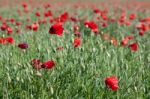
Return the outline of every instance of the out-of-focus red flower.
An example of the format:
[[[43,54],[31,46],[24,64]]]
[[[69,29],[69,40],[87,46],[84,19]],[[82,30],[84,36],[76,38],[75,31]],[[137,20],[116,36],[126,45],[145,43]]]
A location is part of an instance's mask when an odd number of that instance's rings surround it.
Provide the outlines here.
[[[32,25],[26,25],[26,29],[31,30],[32,30]]]
[[[16,26],[20,26],[21,24],[21,22],[16,22]]]
[[[48,17],[52,16],[52,13],[49,9],[48,11],[44,13],[45,18],[46,17]]]
[[[2,31],[3,31],[7,30],[8,26],[9,25],[4,24],[3,23],[1,27],[0,27]]]
[[[108,25],[107,23],[102,23],[102,25],[105,29]]]
[[[141,18],[140,22],[150,23],[150,17],[147,17],[142,19]]]
[[[1,44],[5,45],[7,42],[5,38],[0,38],[0,44]]]
[[[121,42],[122,47],[123,46],[127,46],[128,44],[129,39],[128,38],[124,38]]]
[[[24,2],[23,4],[22,2],[22,7],[25,8],[29,7],[28,6],[28,4]]]
[[[9,35],[13,33],[13,29],[10,27],[8,27],[7,30],[7,34],[9,34]]]
[[[16,22],[15,21],[14,17],[13,19],[12,17],[9,21],[12,23]]]
[[[1,17],[0,15],[0,22],[3,18],[2,15]]]
[[[62,23],[57,23],[53,24],[50,28],[49,33],[51,34],[55,34],[59,36],[62,36],[64,29],[62,25]]]
[[[84,25],[92,30],[92,31],[97,33],[98,31],[98,27],[96,23],[92,21],[87,20],[87,21],[84,22]]]
[[[73,46],[75,47],[79,47],[81,44],[81,39],[79,38],[75,38],[73,42]]]
[[[105,80],[105,85],[112,90],[115,91],[119,88],[118,83],[118,78],[115,76],[110,76],[109,78],[108,76]]]
[[[45,62],[40,66],[43,68],[48,69],[52,69],[55,65],[56,63],[52,60],[50,60]]]
[[[35,23],[33,23],[32,26],[33,31],[37,31],[39,27],[39,24]]]
[[[105,21],[109,20],[108,19],[107,15],[105,14],[101,14],[101,18]]]
[[[132,23],[129,21],[127,21],[124,23],[128,26],[130,26]]]
[[[36,12],[35,14],[38,18],[39,17],[41,16],[40,12]]]
[[[18,44],[18,47],[21,49],[27,49],[28,48],[28,44],[26,43],[22,43]]]
[[[29,12],[29,10],[27,6],[25,9],[24,7],[24,12],[27,13]]]
[[[138,44],[137,43],[133,43],[129,45],[129,46],[133,52],[136,52],[138,49]]]
[[[42,62],[38,59],[34,59],[31,61],[31,65],[34,66],[32,67],[38,70],[42,68],[42,66],[41,68]]]
[[[51,7],[51,4],[47,3],[45,5],[44,3],[44,8],[47,9]]]
[[[64,12],[61,16],[60,14],[59,20],[60,18],[60,22],[62,22],[62,23],[67,21],[69,17],[69,16],[68,12]]]
[[[134,20],[136,17],[136,15],[134,14],[130,14],[129,17],[130,20]]]
[[[141,30],[139,32],[140,37],[141,35],[142,37],[145,33],[145,31]]]
[[[76,22],[80,20],[74,17],[70,17],[71,21]]]
[[[94,9],[93,12],[97,14],[99,14],[101,12],[100,9]]]
[[[13,44],[15,43],[13,42],[15,42],[13,37],[6,37],[5,39],[8,43]]]
[[[19,29],[16,30],[17,34],[21,34],[21,30]]]

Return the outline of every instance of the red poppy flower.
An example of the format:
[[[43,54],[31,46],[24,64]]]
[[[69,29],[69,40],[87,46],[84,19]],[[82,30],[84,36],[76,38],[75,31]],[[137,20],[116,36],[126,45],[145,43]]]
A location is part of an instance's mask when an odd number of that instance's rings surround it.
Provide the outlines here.
[[[75,38],[73,42],[73,46],[76,47],[80,46],[81,44],[81,39],[79,38]]]
[[[61,16],[60,14],[60,22],[62,22],[62,23],[67,21],[69,17],[69,16],[68,12],[64,12]]]
[[[23,4],[22,2],[22,7],[25,8],[29,7],[28,6],[28,4],[24,2]]]
[[[90,28],[93,32],[98,32],[98,27],[96,23],[92,21],[87,20],[87,21],[84,22],[84,24],[85,26]]]
[[[47,9],[51,7],[51,4],[47,3],[45,5],[44,3],[44,8]]]
[[[61,23],[56,23],[52,25],[49,31],[50,34],[55,34],[59,36],[62,36],[64,28],[63,27]]]
[[[134,14],[130,14],[129,17],[130,20],[134,20],[136,17],[136,15]]]
[[[105,83],[107,87],[114,91],[118,89],[119,88],[118,83],[118,78],[115,76],[109,76],[111,77],[107,77],[105,80]]]
[[[36,12],[35,14],[38,18],[39,17],[41,16],[40,12]]]
[[[145,31],[141,30],[139,32],[140,37],[141,35],[142,37],[145,33]]]
[[[55,66],[55,62],[52,60],[48,60],[50,61],[44,62],[41,66],[43,67],[41,68],[51,69]]]
[[[93,12],[97,14],[101,12],[100,9],[94,9]]]
[[[5,24],[1,24],[3,25],[0,27],[2,31],[4,31],[9,27]]]
[[[9,21],[12,23],[16,22],[15,21],[14,17],[13,19],[12,17]]]
[[[31,61],[31,65],[34,66],[32,67],[38,70],[42,68],[41,66],[42,64],[40,60],[38,59],[34,59]]]
[[[7,37],[5,38],[8,43],[13,44],[14,44],[15,41],[14,40],[12,37]]]
[[[122,46],[126,46],[128,43],[129,39],[128,38],[124,38],[121,43]]]
[[[16,22],[16,26],[20,26],[21,24],[21,22]]]
[[[6,39],[4,38],[0,38],[0,44],[4,44],[3,45],[7,43]]]
[[[52,16],[52,12],[50,10],[44,13],[45,18],[46,17],[48,17]]]
[[[28,48],[28,44],[26,43],[22,43],[18,44],[18,47],[21,49],[27,49]]]
[[[3,18],[2,15],[1,17],[0,15],[0,22]]]
[[[8,27],[7,30],[7,34],[9,34],[9,35],[13,33],[13,29],[10,27]]]
[[[33,31],[37,31],[39,27],[40,26],[36,23],[33,23],[32,26]]]
[[[133,43],[129,45],[129,46],[133,52],[136,52],[138,49],[138,44],[137,43]]]

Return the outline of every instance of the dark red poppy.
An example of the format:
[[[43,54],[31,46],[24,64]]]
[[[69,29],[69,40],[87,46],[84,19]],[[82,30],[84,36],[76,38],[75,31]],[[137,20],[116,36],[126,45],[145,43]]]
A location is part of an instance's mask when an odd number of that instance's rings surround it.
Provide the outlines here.
[[[102,11],[99,9],[94,9],[93,12],[97,14],[98,14]]]
[[[26,43],[22,43],[18,44],[18,47],[21,49],[27,49],[28,48],[28,44]]]
[[[31,65],[34,66],[32,67],[38,70],[42,68],[42,66],[41,68],[42,62],[38,59],[34,59],[31,61]]]
[[[145,31],[141,30],[139,32],[140,37],[141,35],[142,37],[145,33]]]
[[[64,29],[61,23],[56,23],[52,25],[49,31],[50,34],[55,34],[59,36],[62,36]]]
[[[133,43],[129,45],[129,46],[133,52],[136,52],[138,49],[138,44],[137,43]]]
[[[109,88],[114,91],[118,89],[119,88],[118,83],[118,78],[115,76],[109,76],[111,77],[107,77],[105,80],[105,85]]]
[[[51,69],[55,66],[55,62],[52,60],[48,60],[50,61],[45,62],[41,65],[43,69],[44,68],[47,69]]]
[[[1,27],[0,27],[2,31],[3,31],[7,30],[8,26],[9,25],[4,24],[3,23]]]
[[[28,4],[24,2],[23,4],[22,2],[22,7],[25,8],[29,7],[28,6]]]
[[[39,17],[41,16],[40,12],[36,12],[35,14],[38,18]]]
[[[21,22],[16,22],[16,26],[20,26],[21,24]]]
[[[81,44],[81,39],[79,38],[75,38],[73,42],[73,46],[75,47],[79,47]]]

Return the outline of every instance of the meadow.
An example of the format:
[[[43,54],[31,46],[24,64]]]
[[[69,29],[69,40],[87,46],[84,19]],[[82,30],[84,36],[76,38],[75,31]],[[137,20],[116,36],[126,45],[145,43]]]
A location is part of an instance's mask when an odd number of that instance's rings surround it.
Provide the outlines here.
[[[88,0],[86,2],[78,0],[74,1],[64,0],[63,2],[53,0],[48,1],[48,0],[43,1],[29,0],[25,2],[16,0],[12,1],[8,0],[0,0],[0,75],[0,99],[150,99],[150,9],[150,1],[147,0],[143,1],[127,1],[113,0],[109,1],[97,0],[92,1]]]

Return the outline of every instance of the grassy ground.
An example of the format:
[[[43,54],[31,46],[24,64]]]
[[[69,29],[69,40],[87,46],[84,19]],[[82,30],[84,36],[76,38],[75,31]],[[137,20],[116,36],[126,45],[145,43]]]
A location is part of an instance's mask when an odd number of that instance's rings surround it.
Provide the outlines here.
[[[89,29],[84,26],[82,21],[76,23],[79,25],[81,34],[82,42],[80,47],[76,48],[73,47],[72,44],[74,37],[72,28],[73,24],[71,21],[67,21],[64,25],[64,35],[60,37],[48,34],[49,28],[52,24],[48,24],[40,25],[39,30],[35,32],[24,29],[25,25],[28,24],[25,20],[29,17],[31,20],[30,24],[37,21],[38,19],[34,14],[38,9],[30,7],[32,12],[18,16],[16,7],[12,7],[11,10],[4,7],[0,9],[0,14],[5,18],[13,18],[22,22],[23,24],[20,28],[22,34],[18,34],[14,31],[12,35],[15,40],[15,44],[0,45],[0,98],[7,99],[149,99],[150,97],[150,55],[150,40],[149,42],[150,35],[150,31],[146,32],[144,36],[139,36],[137,31],[135,27],[135,24],[138,23],[138,17],[133,23],[130,27],[128,26],[121,26],[115,23],[110,23],[108,27],[104,28],[97,22],[99,26],[100,33],[107,33],[114,37],[118,40],[118,44],[126,35],[133,33],[138,44],[139,48],[137,52],[132,52],[129,47],[122,47],[121,45],[115,46],[109,42],[103,40],[101,35],[96,35]],[[63,7],[62,8],[58,7],[58,9],[53,9],[54,15],[60,15],[60,12],[66,11],[67,11],[71,14],[76,13],[79,18],[86,17],[92,20],[95,16],[90,8],[86,9],[78,8],[80,9],[73,10],[73,8]],[[40,70],[36,70],[31,66],[30,61],[35,58],[40,59],[44,61],[51,59],[56,60],[56,65],[53,69],[49,70],[44,69]],[[106,87],[104,82],[105,78],[112,75],[116,75],[119,79],[119,88],[117,91],[113,91],[107,88]],[[24,50],[18,49],[17,44],[21,42],[25,42],[29,45],[28,49]],[[136,11],[135,13],[140,17],[145,17],[150,15],[150,12],[140,12]],[[113,9],[109,10],[110,17],[117,16],[113,11]],[[63,45],[64,49],[61,51],[57,51],[56,48]],[[7,36],[4,31],[0,31],[0,36]],[[9,24],[14,28],[18,28],[12,24]],[[127,10],[127,13],[131,13],[131,10]],[[43,8],[38,11],[44,12]]]

